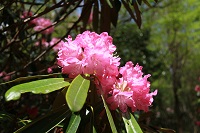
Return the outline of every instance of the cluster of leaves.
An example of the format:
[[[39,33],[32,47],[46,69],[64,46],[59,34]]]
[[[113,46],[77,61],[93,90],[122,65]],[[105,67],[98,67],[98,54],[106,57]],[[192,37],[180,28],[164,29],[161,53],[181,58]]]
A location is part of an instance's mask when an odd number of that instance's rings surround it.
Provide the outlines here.
[[[31,92],[35,94],[46,94],[59,89],[64,88],[56,98],[53,105],[52,110],[47,114],[27,125],[17,130],[16,132],[48,132],[52,130],[56,126],[60,125],[63,129],[65,131],[70,133],[78,131],[81,132],[85,131],[88,132],[99,132],[110,131],[109,127],[111,127],[112,132],[117,132],[111,113],[108,108],[102,95],[101,97],[103,101],[101,105],[98,102],[98,106],[92,106],[88,103],[86,103],[89,87],[91,90],[95,88],[90,88],[90,82],[89,77],[84,77],[79,74],[72,82],[68,82],[63,79],[65,78],[51,78],[40,80],[30,82],[14,86],[6,92],[5,97],[7,101],[14,100],[18,100],[22,94],[27,92]],[[134,118],[131,114],[127,113],[122,116],[127,132],[142,132],[139,126]],[[95,121],[95,119],[100,119],[99,117],[104,118],[104,106],[110,126],[107,124],[105,129],[99,127]],[[98,117],[94,115],[98,112]],[[94,95],[94,93],[90,93],[90,95]],[[43,124],[47,122],[49,124]],[[84,126],[80,126],[83,124],[84,122]],[[101,116],[100,113],[103,113]],[[92,100],[94,99],[90,99],[90,101]]]
[[[110,112],[110,111],[102,95],[100,100],[96,93],[96,90],[92,84],[93,78],[82,75],[78,75],[76,78],[71,81],[67,78],[50,78],[39,80],[17,85],[11,88],[5,93],[5,97],[7,101],[14,100],[18,100],[22,94],[27,92],[31,92],[35,94],[45,94],[50,93],[53,91],[62,89],[55,99],[51,111],[39,118],[17,130],[16,132],[48,132],[52,131],[56,127],[61,127],[63,131],[67,133],[76,132],[111,132],[111,131],[115,133],[125,131],[129,133],[143,133],[140,127],[135,119],[134,115],[128,111],[124,113],[117,111]],[[141,127],[142,127],[144,131],[156,132],[160,131],[168,133],[175,132],[172,130],[163,128],[153,127],[149,127],[141,123]],[[140,122],[144,121],[148,115],[142,115],[139,119]],[[27,78],[19,78],[15,80],[23,80]],[[115,124],[120,124],[116,127]],[[34,77],[28,77],[31,78],[36,78]]]

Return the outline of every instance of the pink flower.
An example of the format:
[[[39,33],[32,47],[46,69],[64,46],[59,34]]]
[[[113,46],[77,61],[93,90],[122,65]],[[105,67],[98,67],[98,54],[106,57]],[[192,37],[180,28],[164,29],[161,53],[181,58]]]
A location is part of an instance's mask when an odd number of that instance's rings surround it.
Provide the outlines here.
[[[200,121],[196,121],[195,124],[196,125],[200,127]]]
[[[0,72],[0,77],[2,77],[6,75],[6,72],[4,71],[2,72]]]
[[[62,41],[61,41],[53,47],[54,51],[58,51],[61,46],[62,46],[64,42]],[[56,38],[52,38],[52,39],[49,43],[50,47],[51,46],[58,42],[60,39]]]
[[[198,85],[195,86],[195,91],[198,92],[200,92],[200,86]]]
[[[35,44],[35,46],[39,46],[40,42],[42,46],[45,47],[49,47],[53,45],[59,41],[61,39],[55,38],[54,38],[49,42],[47,42],[45,38],[42,38],[41,42],[39,41],[38,40]],[[57,52],[61,46],[62,46],[64,42],[62,41],[61,41],[53,47],[53,50]]]
[[[33,119],[36,117],[37,117],[37,116],[39,113],[38,107],[29,107],[31,108],[27,108],[27,112],[30,118]]]
[[[48,74],[49,73],[53,73],[53,71],[51,67],[50,67],[48,68],[47,69]]]
[[[118,67],[120,63],[119,62],[119,58],[113,56],[113,52],[114,52],[116,48],[112,43],[112,37],[108,36],[109,35],[105,32],[100,34],[100,35],[95,33],[95,32],[86,31],[81,34],[79,34],[72,42],[72,38],[69,36],[67,40],[60,49],[58,53],[58,63],[62,68],[62,72],[65,74],[69,74],[69,77],[73,78],[79,74],[92,74],[98,76],[96,77],[100,76],[105,75],[105,76],[118,75]]]
[[[24,11],[22,14],[21,18],[24,19],[29,18],[33,16],[33,13],[30,11]],[[36,23],[38,18],[36,18],[32,20],[28,23],[31,25],[34,24],[35,26]]]
[[[3,71],[4,72],[0,72],[0,79],[1,77],[4,81],[8,81],[12,78],[11,77],[10,75],[7,75],[7,73]]]
[[[93,13],[90,13],[89,20],[88,19],[88,24],[92,23],[93,17]]]
[[[49,44],[44,37],[43,39],[42,37],[41,42],[39,41],[38,40],[35,44],[35,46],[39,46],[40,44],[40,42],[42,46],[47,47],[49,46]]]
[[[30,17],[34,16],[32,15],[34,14],[30,11],[24,11],[22,14],[21,18],[24,19]]]
[[[38,18],[35,23],[36,25],[34,28],[35,31],[40,31],[44,29],[47,29],[41,32],[43,34],[51,34],[53,32],[54,28],[55,27],[51,26],[52,24],[51,20],[49,19],[42,18]],[[51,27],[49,27],[50,25]],[[50,28],[47,28],[48,27]]]
[[[157,90],[151,93],[149,93],[150,89],[150,82],[146,79],[151,76],[149,75],[147,75],[143,76],[142,69],[142,67],[137,64],[134,67],[132,62],[127,62],[124,67],[121,67],[119,71],[119,73],[123,76],[119,78],[118,78],[112,87],[112,93],[110,93],[108,94],[112,96],[108,96],[107,100],[106,100],[109,105],[110,103],[110,107],[113,111],[114,110],[118,108],[123,112],[126,112],[128,107],[129,107],[132,109],[132,113],[133,112],[137,110],[141,110],[148,111],[148,107],[152,104],[153,100],[153,96],[157,95]]]

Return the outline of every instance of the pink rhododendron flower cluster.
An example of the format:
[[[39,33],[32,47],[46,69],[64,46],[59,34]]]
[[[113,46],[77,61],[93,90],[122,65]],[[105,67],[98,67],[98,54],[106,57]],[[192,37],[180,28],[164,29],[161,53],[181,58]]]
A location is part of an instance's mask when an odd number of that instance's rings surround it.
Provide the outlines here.
[[[33,16],[33,13],[30,11],[24,11],[21,16],[22,19],[25,19]],[[30,25],[34,24],[34,26],[37,20],[37,18],[34,19],[29,22]]]
[[[55,43],[56,45],[53,47],[54,51],[58,51],[63,44],[64,42],[62,40],[59,42],[57,42],[61,39],[57,38],[53,37],[55,38],[51,38],[53,39],[49,42],[49,46],[53,46]],[[57,43],[58,44],[56,44],[56,43]]]
[[[149,93],[150,89],[150,82],[146,79],[151,76],[150,75],[146,75],[143,77],[142,67],[137,64],[134,66],[132,62],[130,62],[130,61],[126,63],[125,66],[120,68],[119,72],[121,75],[121,77],[117,79],[115,83],[112,88],[113,88],[113,90],[110,97],[107,98],[108,105],[109,103],[111,108],[111,109],[115,109],[119,107],[119,108],[122,112],[126,112],[127,111],[127,107],[129,107],[132,109],[132,113],[133,112],[137,110],[141,110],[148,111],[148,107],[152,104],[153,100],[153,96],[157,95],[157,90],[151,93]]]
[[[52,25],[52,23],[50,19],[42,18],[37,18],[35,22],[35,26],[34,29],[36,31],[40,31],[44,29],[46,29],[40,33],[44,34],[49,34],[53,32],[54,31],[54,27],[50,25]],[[49,27],[50,26],[52,27]]]
[[[45,34],[51,34],[54,30],[54,26],[50,26],[52,25],[52,23],[50,19],[47,19],[42,17],[38,17],[40,18],[36,18],[32,20],[31,20],[29,24],[34,25],[34,30],[36,31],[40,31],[44,29],[46,29],[40,33]],[[29,11],[24,11],[21,17],[23,19],[25,19],[33,16],[33,13]]]
[[[45,38],[42,38],[41,41],[42,42],[37,41],[35,44],[35,46],[39,46],[40,43],[43,44],[41,45],[45,47],[54,46],[52,45],[56,44],[53,48],[53,50],[57,52],[61,46],[62,46],[64,42],[62,40],[59,42],[60,39],[53,37],[55,38],[51,38],[53,39],[49,42],[47,42]]]
[[[58,53],[59,58],[58,59],[58,65],[62,67],[62,72],[65,74],[69,74],[69,77],[72,78],[76,77],[79,74],[92,74],[98,77],[104,75],[110,76],[113,75],[115,76],[118,75],[118,67],[120,63],[119,62],[120,58],[116,57],[113,56],[113,52],[114,52],[116,48],[112,43],[112,37],[108,36],[109,35],[105,32],[100,34],[100,35],[93,32],[86,31],[83,33],[78,35],[74,40],[69,36],[67,40],[67,42],[63,43],[63,45]]]
[[[198,85],[195,86],[195,91],[198,92],[200,92],[200,86]]]
[[[4,71],[2,72],[0,72],[0,79],[1,77],[4,81],[8,81],[12,78],[11,77],[10,75],[6,75],[8,74]]]
[[[112,44],[112,37],[105,32],[98,34],[94,32],[86,31],[80,34],[73,40],[70,36],[67,38],[67,42],[64,42],[58,53],[58,65],[62,67],[62,73],[68,74],[70,78],[74,78],[79,74],[90,74],[95,76],[99,80],[95,80],[95,83],[98,89],[99,93],[105,97],[106,101],[112,110],[119,108],[122,112],[126,112],[129,107],[133,112],[137,110],[141,110],[148,111],[148,107],[152,104],[153,100],[153,96],[157,95],[157,89],[153,92],[149,93],[150,91],[150,82],[147,80],[150,76],[150,74],[143,76],[142,67],[137,64],[134,66],[132,62],[128,61],[124,67],[119,68],[120,62],[119,64],[120,58],[113,55],[116,49],[115,45]]]
[[[196,121],[195,124],[196,125],[200,127],[200,121]]]

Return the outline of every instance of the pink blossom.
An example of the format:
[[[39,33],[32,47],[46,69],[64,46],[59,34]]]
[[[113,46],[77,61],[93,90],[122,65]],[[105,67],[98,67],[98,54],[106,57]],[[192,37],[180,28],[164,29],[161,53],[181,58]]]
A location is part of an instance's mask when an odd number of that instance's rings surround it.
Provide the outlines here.
[[[21,16],[22,20],[23,19],[31,18],[33,15],[34,14],[30,11],[24,11]],[[29,25],[35,25],[37,21],[37,18],[35,18],[29,22]]]
[[[38,107],[29,107],[31,108],[27,108],[27,112],[30,118],[33,119],[36,117],[37,117],[37,116],[39,113]]]
[[[195,124],[196,125],[200,127],[200,121],[196,121]]]
[[[41,42],[39,41],[38,40],[35,44],[35,46],[39,46],[40,42],[43,47],[48,47],[52,46],[60,40],[61,39],[55,38],[51,38],[53,39],[49,42],[47,42],[45,38],[42,38]],[[64,42],[62,41],[61,41],[53,47],[53,50],[57,52],[61,46],[62,46]]]
[[[88,19],[88,24],[92,23],[93,17],[93,13],[90,13],[89,20]]]
[[[198,85],[195,86],[195,91],[198,92],[200,92],[200,86]]]
[[[47,69],[48,74],[49,73],[53,73],[53,71],[51,67],[50,67],[48,68]]]
[[[35,44],[35,46],[39,46],[40,44],[40,42],[42,46],[47,47],[49,46],[49,44],[44,37],[43,39],[42,37],[41,41],[37,41]]]
[[[97,76],[106,75],[104,76],[118,75],[118,67],[120,63],[119,62],[120,59],[118,57],[114,57],[113,54],[116,48],[112,43],[112,37],[108,36],[109,35],[105,32],[100,34],[100,35],[94,32],[86,31],[81,34],[79,34],[72,42],[72,38],[69,36],[67,40],[60,49],[58,53],[58,63],[62,68],[62,72],[65,74],[69,74],[69,77],[73,78],[79,74],[92,74]]]
[[[0,77],[2,77],[6,75],[6,72],[2,71],[4,72],[0,72]]]
[[[34,14],[30,11],[24,11],[21,16],[22,19],[29,18],[27,17],[32,17],[33,15]]]
[[[130,107],[132,111],[133,112],[137,110],[141,110],[148,111],[148,107],[152,104],[153,100],[153,96],[157,95],[157,90],[151,93],[149,93],[150,89],[150,82],[146,79],[151,76],[149,74],[143,76],[142,69],[142,67],[137,64],[134,67],[132,62],[127,62],[124,67],[121,67],[119,71],[122,77],[118,78],[112,87],[112,93],[109,93],[110,96],[106,100],[112,110],[114,110],[118,108],[123,112],[126,112],[128,107]]]
[[[3,71],[4,72],[0,72],[0,79],[1,77],[4,81],[8,81],[12,78],[11,77],[10,75],[7,75],[7,73]]]
[[[56,38],[52,38],[52,39],[49,43],[50,46],[54,45],[55,43],[56,45],[53,47],[54,51],[58,51],[61,46],[62,46],[64,42],[62,40],[57,44],[56,43],[61,39]]]
[[[53,32],[54,28],[55,27],[51,26],[52,24],[51,20],[49,19],[42,18],[38,18],[35,23],[36,25],[34,28],[35,31],[40,31],[44,29],[46,29],[40,33],[44,34],[51,34]],[[51,27],[49,27],[50,25]],[[47,28],[48,27],[50,28]]]

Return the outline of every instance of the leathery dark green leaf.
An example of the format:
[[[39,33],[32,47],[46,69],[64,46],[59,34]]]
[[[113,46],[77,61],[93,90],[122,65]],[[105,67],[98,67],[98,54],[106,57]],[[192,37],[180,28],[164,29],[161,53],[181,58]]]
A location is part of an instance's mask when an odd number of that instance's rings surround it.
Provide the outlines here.
[[[64,81],[64,78],[50,78],[46,79],[38,80],[26,83],[21,84],[14,86],[8,90],[5,94],[6,101],[15,100],[19,99],[21,95],[21,94],[29,92],[36,94],[46,94],[52,92],[56,90],[58,90],[66,86],[70,86],[68,85],[71,83]]]
[[[128,112],[122,113],[122,118],[124,122],[126,130],[127,133],[143,133],[140,127],[134,117],[131,113],[127,111]]]
[[[67,128],[65,133],[75,133],[77,130],[79,126],[81,119],[80,115],[79,114],[75,114],[73,113],[70,119],[69,124]]]
[[[110,111],[102,95],[101,95],[104,105],[104,107],[106,111],[107,116],[110,124],[111,129],[113,133],[117,133],[117,130],[115,125]]]
[[[67,91],[66,96],[66,100],[68,105],[72,112],[75,112],[80,111],[85,103],[87,97],[88,91],[90,84],[90,80],[84,78],[80,75],[78,75],[71,83]]]

